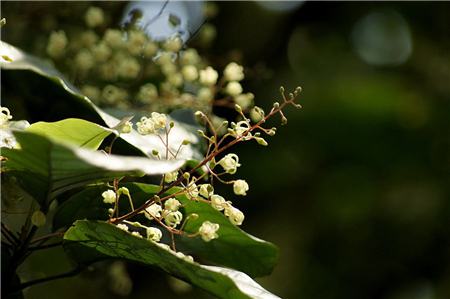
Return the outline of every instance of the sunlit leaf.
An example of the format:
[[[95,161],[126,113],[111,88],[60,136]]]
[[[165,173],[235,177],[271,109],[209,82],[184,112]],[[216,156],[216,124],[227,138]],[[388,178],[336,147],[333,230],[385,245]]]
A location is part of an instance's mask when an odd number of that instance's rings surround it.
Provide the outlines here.
[[[234,270],[212,266],[207,266],[190,262],[178,257],[170,251],[160,247],[155,243],[142,238],[136,237],[110,224],[103,222],[79,220],[64,235],[64,247],[70,256],[80,263],[89,264],[98,260],[109,258],[120,258],[158,268],[174,276],[205,290],[219,298],[235,299],[246,298],[262,299],[267,298],[279,298],[264,289],[245,274]]]
[[[24,131],[15,131],[14,135],[20,145],[20,149],[2,149],[2,155],[6,157],[5,170],[10,172],[17,177],[18,181],[42,204],[47,204],[56,196],[70,189],[94,182],[105,181],[124,176],[140,176],[146,174],[160,174],[172,171],[182,166],[184,162],[183,160],[160,161],[141,157],[136,157],[109,155],[101,152],[63,145],[52,141],[44,136]]]
[[[219,238],[205,243],[200,237],[192,238],[185,237],[177,239],[178,247],[213,263],[237,269],[246,273],[253,277],[261,276],[270,274],[277,261],[278,251],[276,246],[271,243],[261,240],[248,234],[233,224],[220,212],[216,210],[206,203],[189,200],[183,195],[177,197],[183,204],[182,210],[186,216],[195,212],[200,218],[188,220],[185,226],[186,231],[195,233],[205,220],[220,224]],[[108,218],[107,209],[111,207],[101,201],[101,193],[109,188],[105,186],[93,186],[86,189],[74,195],[60,206],[54,217],[54,229],[70,226],[75,221],[79,219],[99,219],[104,220]],[[159,191],[159,186],[137,183],[127,183],[120,186],[125,186],[130,190],[135,206],[141,205]],[[123,200],[120,207],[120,211],[129,210],[128,202]],[[172,192],[179,190],[174,188]]]

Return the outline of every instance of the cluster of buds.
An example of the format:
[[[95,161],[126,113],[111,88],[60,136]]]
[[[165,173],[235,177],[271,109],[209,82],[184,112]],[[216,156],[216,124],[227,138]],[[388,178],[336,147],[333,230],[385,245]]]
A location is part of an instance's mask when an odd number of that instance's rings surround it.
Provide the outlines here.
[[[163,233],[161,229],[167,230],[173,240],[171,246],[164,244],[159,245],[176,253],[174,235],[184,235],[190,237],[199,237],[207,243],[220,237],[220,225],[209,221],[204,221],[195,233],[188,233],[183,230],[185,224],[189,219],[198,218],[197,214],[183,215],[183,205],[177,197],[182,196],[192,201],[207,203],[214,209],[223,213],[233,225],[241,225],[245,218],[244,213],[234,206],[232,202],[215,193],[213,185],[215,179],[221,183],[232,185],[234,194],[238,196],[245,196],[249,190],[249,184],[244,179],[229,179],[228,177],[236,174],[242,163],[236,153],[223,153],[236,144],[255,139],[259,144],[267,145],[266,141],[261,137],[261,132],[273,137],[277,128],[264,128],[263,124],[270,118],[276,115],[280,115],[282,124],[288,122],[282,110],[289,105],[301,108],[295,101],[301,89],[297,87],[292,94],[285,95],[284,88],[280,88],[282,99],[281,103],[275,102],[271,110],[266,114],[262,108],[255,107],[262,116],[256,121],[249,119],[250,111],[245,113],[241,107],[236,104],[236,110],[242,120],[235,123],[224,122],[227,133],[219,137],[211,119],[204,113],[199,111],[195,114],[207,126],[211,133],[201,130],[200,135],[205,138],[208,143],[208,148],[204,159],[188,171],[178,170],[164,174],[161,180],[160,191],[141,206],[134,209],[129,191],[124,187],[106,191],[102,194],[105,203],[117,205],[120,195],[124,194],[128,196],[130,202],[131,212],[119,216],[116,208],[110,210],[110,222],[138,237],[143,237],[135,230],[130,230],[130,225],[145,228],[146,237],[153,242],[159,242]],[[167,116],[159,113],[152,113],[151,117],[142,119],[137,124],[138,132],[145,135],[150,134],[158,135],[168,150],[168,136],[171,132],[167,128]],[[161,228],[152,227],[135,222],[129,222],[130,218],[143,213],[147,220],[153,222]],[[228,73],[228,77],[240,78],[237,73],[232,74]],[[171,156],[167,155],[165,159],[176,159],[176,153]],[[174,187],[178,189],[163,197],[160,198]],[[199,177],[195,176],[201,167],[203,171]]]
[[[194,49],[186,46],[181,36],[177,34],[163,39],[154,39],[143,29],[138,26],[139,17],[134,19],[133,23],[121,28],[110,28],[107,21],[113,17],[99,7],[89,7],[84,15],[85,27],[65,32],[61,29],[50,33],[46,47],[46,53],[62,71],[67,73],[80,88],[83,94],[100,106],[113,106],[121,108],[135,107],[151,111],[167,112],[179,108],[188,108],[205,111],[210,111],[217,95],[224,96],[229,100],[233,100],[245,109],[252,107],[254,95],[250,93],[244,93],[240,81],[244,79],[244,68],[233,61],[226,66],[221,79],[218,72]],[[215,28],[205,23],[196,35],[196,40],[210,42],[215,35]],[[217,14],[217,6],[206,2],[204,12],[206,19],[213,17]]]

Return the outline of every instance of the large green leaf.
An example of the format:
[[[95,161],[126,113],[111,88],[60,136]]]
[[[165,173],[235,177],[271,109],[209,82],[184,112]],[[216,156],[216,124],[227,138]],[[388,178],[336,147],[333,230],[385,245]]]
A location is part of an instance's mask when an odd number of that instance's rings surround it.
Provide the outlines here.
[[[219,238],[206,243],[200,238],[189,238],[185,237],[177,239],[178,247],[213,263],[234,268],[244,272],[253,277],[261,276],[270,274],[277,261],[278,251],[275,245],[252,236],[230,223],[228,219],[220,212],[212,208],[209,204],[190,200],[183,195],[176,197],[183,203],[183,211],[185,215],[195,213],[199,215],[198,219],[188,221],[185,226],[185,230],[192,233],[197,232],[202,222],[207,220],[220,224]],[[62,204],[57,211],[54,218],[54,229],[70,226],[73,222],[79,219],[107,219],[107,210],[110,206],[102,202],[101,193],[106,190],[107,186],[94,186],[85,189],[73,196]],[[122,184],[130,190],[135,206],[139,206],[159,191],[159,186],[137,183]],[[119,210],[129,209],[127,201],[123,200]],[[173,187],[172,192],[178,190]]]
[[[20,149],[2,149],[2,155],[6,157],[5,170],[13,173],[21,184],[39,202],[45,206],[56,196],[70,189],[98,181],[104,181],[127,175],[134,176],[140,176],[146,174],[159,174],[172,171],[182,166],[185,161],[179,160],[166,161],[154,160],[148,158],[110,155],[100,152],[60,144],[40,135],[24,131],[15,131],[14,135],[20,145]]]
[[[119,258],[155,267],[209,292],[220,298],[232,299],[249,298],[262,299],[279,298],[264,289],[244,273],[230,269],[203,265],[186,261],[178,257],[170,251],[162,248],[150,241],[132,235],[119,229],[113,225],[102,222],[83,220],[76,222],[64,235],[64,247],[70,256],[80,263],[87,264],[106,258]]]
[[[0,59],[0,64],[2,71],[2,77],[7,77],[11,74],[18,75],[17,79],[7,81],[13,84],[20,84],[31,79],[30,75],[41,79],[38,86],[32,91],[34,98],[36,92],[40,92],[40,96],[45,98],[45,105],[48,105],[50,110],[52,106],[61,106],[61,102],[66,101],[69,107],[76,106],[76,109],[69,109],[63,117],[79,117],[74,113],[81,112],[76,110],[82,109],[82,115],[93,121],[97,122],[110,128],[114,128],[120,121],[118,118],[114,117],[98,107],[87,97],[85,96],[58,71],[50,64],[7,43],[0,41],[0,56],[8,56],[11,60]],[[169,141],[169,145],[172,151],[176,152],[180,144],[185,140],[189,140],[192,143],[183,147],[178,157],[181,159],[198,159],[202,156],[199,150],[191,145],[198,143],[199,139],[195,132],[189,129],[185,126],[175,121],[175,126],[171,131]],[[117,145],[119,146],[122,140],[136,148],[148,156],[151,156],[152,151],[156,150],[161,153],[165,153],[165,147],[157,136],[153,135],[142,136],[134,130],[130,133],[121,135]],[[8,86],[13,89],[16,96],[25,90],[30,88],[29,83],[18,88],[15,86]],[[51,91],[51,93],[45,92],[46,87]],[[26,100],[33,97],[26,96]],[[130,112],[125,114],[130,117]],[[55,114],[60,111],[55,111]]]
[[[32,132],[46,137],[52,140],[84,148],[96,150],[107,136],[114,132],[114,130],[101,126],[91,122],[79,119],[70,118],[55,122],[38,122],[33,124],[27,128],[27,132]]]

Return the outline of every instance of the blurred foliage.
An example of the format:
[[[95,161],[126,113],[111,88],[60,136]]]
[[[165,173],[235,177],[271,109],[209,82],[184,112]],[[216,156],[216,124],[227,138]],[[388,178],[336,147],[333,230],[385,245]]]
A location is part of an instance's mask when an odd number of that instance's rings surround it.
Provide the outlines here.
[[[257,105],[266,106],[277,96],[278,85],[295,86],[300,83],[304,88],[302,102],[304,111],[288,114],[289,125],[279,130],[268,149],[256,151],[252,145],[241,146],[239,154],[243,163],[239,174],[247,178],[251,187],[248,198],[239,205],[248,215],[243,228],[278,245],[281,250],[279,265],[271,276],[258,281],[283,298],[344,298],[437,299],[450,297],[450,38],[450,6],[449,2],[429,3],[340,2],[334,3],[306,2],[285,11],[269,9],[257,3],[241,2],[221,2],[216,22],[218,39],[210,53],[220,62],[231,57],[249,66],[247,88],[255,93]],[[393,12],[400,17],[409,35],[412,51],[403,62],[392,65],[372,65],[358,54],[354,39],[355,25],[372,13],[381,13]],[[37,286],[27,291],[28,298],[77,298],[124,298],[111,291],[111,278],[96,275],[107,264],[101,264],[79,277]],[[210,298],[195,289],[185,293],[167,292],[170,285],[165,276],[136,265],[126,265],[134,287],[129,298],[172,298]],[[60,253],[53,249],[35,255],[21,271],[35,275],[58,271]],[[30,24],[33,20],[8,20],[10,26],[22,26],[28,30],[40,30]],[[3,17],[13,4],[3,3]],[[218,114],[226,115],[227,111],[217,110]],[[284,6],[283,1],[271,6]]]

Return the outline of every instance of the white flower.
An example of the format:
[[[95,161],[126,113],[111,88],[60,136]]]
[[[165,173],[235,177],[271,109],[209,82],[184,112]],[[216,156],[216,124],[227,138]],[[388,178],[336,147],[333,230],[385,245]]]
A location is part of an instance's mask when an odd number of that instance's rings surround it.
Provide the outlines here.
[[[138,133],[142,135],[154,134],[156,131],[154,120],[152,118],[142,117],[140,121],[136,123]]]
[[[151,240],[155,242],[159,242],[162,236],[162,233],[160,229],[153,227],[147,227],[146,230],[147,235],[147,239]]]
[[[219,237],[217,233],[218,230],[220,226],[218,225],[220,224],[210,222],[208,221],[204,221],[200,227],[198,231],[202,239],[206,242],[208,242]]]
[[[54,58],[56,58],[61,57],[68,43],[67,37],[64,31],[60,30],[61,31],[52,32],[49,39],[46,50],[48,55],[49,55]]]
[[[242,93],[243,89],[240,83],[236,81],[230,81],[225,88],[225,92],[228,94],[232,96],[236,96]]]
[[[195,183],[191,183],[186,189],[187,194],[186,195],[191,199],[196,199],[198,197],[199,193],[197,186]]]
[[[200,58],[196,50],[192,48],[190,48],[183,52],[181,56],[180,61],[182,65],[193,65],[197,64],[200,60]]]
[[[199,89],[197,95],[199,101],[202,102],[206,103],[210,102],[213,98],[213,93],[211,89],[212,88],[207,87],[203,87]]]
[[[256,106],[252,108],[250,112],[250,116],[251,120],[255,123],[257,123],[262,120],[265,116],[265,113],[263,109],[257,106]]]
[[[153,112],[152,112],[151,116],[155,124],[155,129],[161,129],[166,127],[167,119],[166,115],[161,113]]]
[[[129,52],[133,55],[137,55],[141,54],[144,48],[144,46],[147,40],[145,33],[141,31],[135,30],[128,32],[127,48]]]
[[[239,180],[234,181],[233,188],[234,193],[237,195],[241,195],[245,196],[247,191],[249,190],[249,186],[245,180],[243,180],[239,179]]]
[[[120,131],[120,133],[125,134],[130,133],[132,130],[133,124],[129,121],[127,121],[122,127]]]
[[[148,104],[157,99],[158,95],[158,91],[155,85],[151,83],[147,83],[147,84],[141,86],[138,93],[137,97],[140,102],[146,104]]]
[[[165,209],[172,211],[177,211],[181,205],[181,203],[176,199],[174,198],[170,198],[165,201]]]
[[[154,218],[160,218],[161,216],[162,207],[158,204],[154,203],[145,209],[144,212],[145,217],[151,220]]]
[[[234,62],[232,62],[228,64],[224,70],[224,78],[228,81],[240,81],[244,78],[243,67]]]
[[[143,51],[144,56],[148,58],[151,57],[152,57],[156,54],[158,50],[158,45],[154,42],[150,41],[145,44]]]
[[[192,65],[187,65],[182,68],[182,74],[186,81],[193,81],[197,79],[198,77],[198,72],[196,67]]]
[[[211,67],[209,66],[205,69],[200,71],[200,83],[208,86],[216,84],[218,77],[218,73]]]
[[[177,52],[182,48],[183,44],[182,40],[181,39],[178,35],[176,35],[169,38],[165,41],[163,46],[165,50],[173,52]]]
[[[132,57],[128,57],[128,58],[121,60],[118,66],[118,74],[122,77],[126,79],[132,79],[136,78],[139,74],[141,69],[139,62],[134,58]]]
[[[229,205],[225,208],[225,212],[224,213],[227,218],[228,216],[228,218],[232,224],[237,225],[241,225],[244,220],[245,217],[243,213],[238,209]]]
[[[136,237],[142,238],[142,236],[139,232],[135,231],[134,231],[130,234]]]
[[[251,126],[250,125],[247,121],[240,121],[236,124],[235,124],[233,129],[231,133],[232,133],[232,136],[237,137],[238,137],[242,136],[245,132],[249,130]],[[248,137],[250,137],[249,135]]]
[[[94,31],[90,30],[83,32],[80,37],[81,45],[88,48],[94,46],[94,44],[98,41],[98,37],[96,33]]]
[[[102,193],[103,201],[104,203],[111,204],[115,203],[116,199],[116,193],[112,190],[107,190]]]
[[[213,194],[214,190],[213,186],[209,184],[201,184],[199,187],[199,193],[202,197],[207,198],[208,198]]]
[[[164,179],[165,183],[169,183],[173,182],[177,179],[178,175],[178,171],[172,171],[174,172],[167,173],[164,175]]]
[[[222,211],[226,206],[226,202],[224,198],[222,196],[214,194],[215,195],[212,195],[210,199],[211,203],[211,206],[215,209],[219,211]]]
[[[9,123],[9,119],[10,121],[12,119],[12,115],[10,113],[9,109],[5,107],[0,107],[0,128],[4,128],[8,127]]]
[[[231,174],[235,174],[237,170],[237,167],[239,167],[242,165],[238,163],[239,161],[239,157],[235,154],[228,154],[222,158],[218,163],[220,165],[221,165],[226,172],[227,173]]]
[[[122,229],[120,230],[128,231],[129,229],[127,225],[125,224],[117,224],[117,228]]]
[[[247,93],[245,94],[241,94],[235,97],[234,99],[235,103],[239,105],[244,110],[249,108],[253,105],[254,95],[253,93]]]
[[[113,85],[109,85],[105,86],[102,92],[102,96],[105,100],[107,103],[112,104],[117,103],[126,99],[128,96],[127,92],[123,89],[117,87]]]
[[[97,62],[103,62],[107,61],[110,57],[112,52],[110,48],[103,41],[92,48],[92,52]]]
[[[103,40],[112,47],[115,48],[120,48],[124,43],[123,37],[121,31],[119,30],[113,29],[109,29],[105,32]]]
[[[90,51],[84,48],[79,51],[75,57],[75,60],[76,66],[79,70],[83,71],[87,71],[91,69],[94,65],[95,64],[95,60],[93,56]]]
[[[167,80],[168,80],[169,83],[176,87],[180,87],[183,83],[183,75],[179,73],[174,73],[169,76]]]
[[[103,24],[104,20],[104,14],[102,9],[98,7],[90,7],[86,13],[85,15],[85,19],[87,26],[92,28]]]
[[[166,224],[167,225],[173,228],[180,224],[183,218],[183,216],[181,212],[177,211],[168,211],[164,216],[164,220]]]

